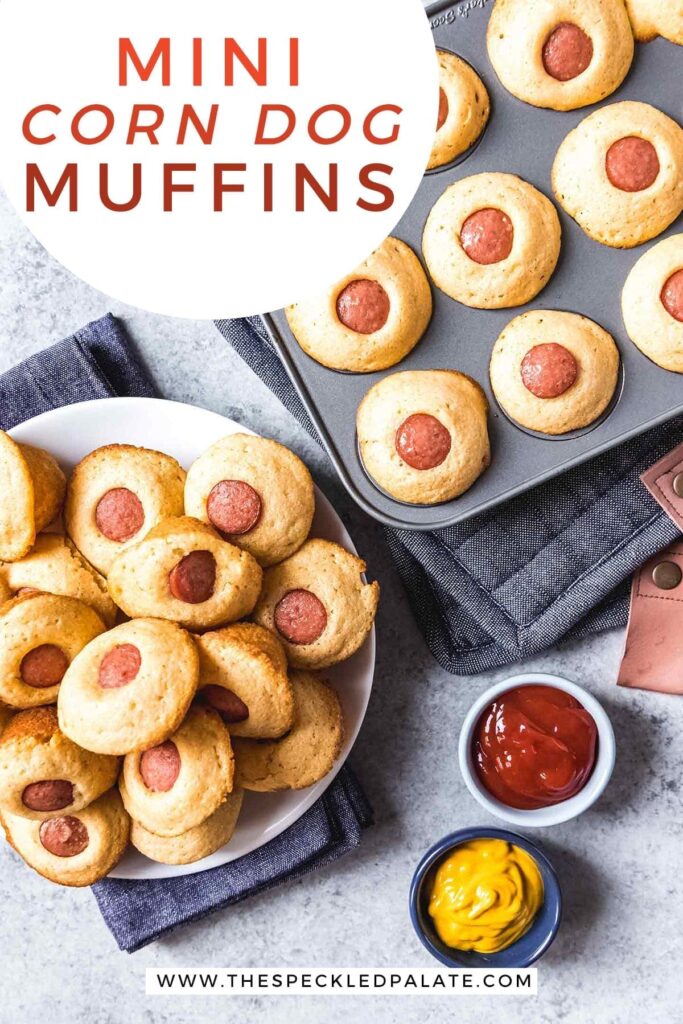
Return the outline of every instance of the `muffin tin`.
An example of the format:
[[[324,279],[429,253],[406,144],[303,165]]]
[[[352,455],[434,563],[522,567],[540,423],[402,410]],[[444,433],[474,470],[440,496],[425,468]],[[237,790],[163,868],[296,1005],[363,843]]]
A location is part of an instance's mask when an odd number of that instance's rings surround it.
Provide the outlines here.
[[[625,333],[620,308],[621,290],[631,267],[654,241],[630,250],[612,250],[590,240],[554,200],[550,182],[551,165],[561,141],[597,105],[565,113],[535,108],[518,101],[501,87],[488,59],[485,36],[492,0],[436,3],[428,9],[436,46],[457,53],[472,65],[485,82],[493,103],[490,121],[479,143],[453,164],[426,173],[415,199],[393,233],[422,255],[422,230],[431,208],[449,184],[465,176],[491,170],[514,173],[533,184],[554,201],[562,223],[562,249],[558,266],[548,285],[530,304],[512,309],[481,311],[459,305],[433,286],[434,314],[427,332],[415,349],[398,365],[380,373],[350,374],[326,369],[307,356],[294,340],[282,310],[263,317],[266,329],[312,419],[347,490],[362,508],[388,526],[420,530],[444,528],[484,511],[672,417],[683,412],[683,378],[660,368],[641,354]],[[484,388],[489,399],[492,464],[471,489],[457,499],[433,507],[402,504],[379,490],[366,473],[359,458],[355,427],[356,408],[369,388],[382,377],[405,369],[457,369],[475,378]],[[512,318],[529,309],[570,310],[590,317],[613,335],[622,355],[621,381],[615,399],[601,419],[582,431],[556,437],[534,434],[518,427],[505,416],[492,395],[488,377],[489,358],[498,335]],[[630,99],[648,102],[679,121],[678,85],[683,67],[682,49],[660,38],[637,46],[633,65],[624,85],[605,102]],[[660,238],[682,231],[680,217]]]

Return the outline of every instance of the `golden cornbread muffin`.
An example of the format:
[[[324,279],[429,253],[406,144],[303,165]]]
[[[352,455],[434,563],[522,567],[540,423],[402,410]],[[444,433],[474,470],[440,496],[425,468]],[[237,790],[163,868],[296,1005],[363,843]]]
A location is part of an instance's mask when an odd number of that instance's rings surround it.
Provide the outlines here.
[[[647,42],[659,35],[678,45],[683,45],[683,3],[679,0],[625,0],[635,37],[638,41]]]
[[[115,557],[123,550],[139,541],[165,518],[183,515],[184,471],[176,460],[163,453],[129,445],[114,444],[102,447],[90,453],[75,467],[68,483],[65,516],[67,532],[81,553],[99,572],[106,576]]]
[[[60,731],[56,707],[48,706],[22,711],[15,715],[0,737],[0,814],[10,813],[41,821],[58,812],[77,813],[115,785],[119,771],[119,759],[91,753],[79,747]]]
[[[94,609],[108,628],[114,625],[117,610],[108,592],[105,579],[87,562],[69,539],[55,533],[42,533],[37,538],[31,551],[18,561],[0,564],[0,576],[13,594],[34,590],[57,595],[77,598]]]
[[[189,629],[202,630],[222,625],[248,615],[253,609],[261,589],[262,570],[251,554],[220,538],[212,527],[192,517],[179,517],[165,520],[147,534],[142,541],[121,551],[110,567],[108,585],[113,600],[130,617],[153,617],[175,621]]]
[[[218,713],[209,707],[193,706],[179,729],[165,742],[142,752],[126,755],[119,784],[124,805],[131,817],[148,831],[163,837],[177,836],[190,830],[211,816],[225,800],[233,788],[234,762],[230,736]]]
[[[217,631],[203,633],[196,641],[200,662],[198,699],[218,711],[232,736],[243,736],[262,739],[279,737],[291,727],[294,710],[292,690],[287,673],[287,659],[283,646],[272,632],[254,623],[237,623]]]
[[[382,379],[370,389],[360,404],[357,415],[357,435],[362,462],[369,475],[382,489],[399,500],[413,504],[434,504],[455,498],[469,488],[490,464],[490,447],[487,424],[488,403],[481,387],[469,377],[452,370],[424,370],[397,373]]]
[[[660,234],[677,218],[683,209],[683,131],[677,123],[660,111],[646,103],[624,101],[601,108],[587,117],[564,139],[557,152],[552,169],[553,190],[560,204],[577,222],[588,236],[605,245],[620,248],[634,247]]]
[[[618,350],[610,334],[587,317],[560,311],[538,310],[522,314],[510,322],[495,342],[490,365],[491,386],[498,402],[511,419],[524,427],[552,435],[557,435],[583,428],[596,420],[606,409],[613,397],[617,384],[620,359]]]
[[[337,695],[334,690],[309,672],[294,672],[291,677],[295,706],[294,722],[289,733],[281,739],[261,742],[240,738],[234,740],[236,764],[236,784],[247,790],[263,792],[305,788],[317,782],[330,772],[341,751],[344,730],[342,710]]]
[[[0,700],[11,707],[25,708],[54,703],[63,677],[73,658],[93,639],[105,631],[104,623],[93,609],[77,599],[41,593],[31,593],[16,597],[0,606]]]
[[[464,153],[478,140],[488,121],[490,110],[490,100],[485,85],[471,66],[465,61],[449,51],[437,50],[439,69],[439,109],[435,139],[428,165],[429,170],[448,164]]]
[[[558,215],[551,201],[531,185],[514,175],[503,173],[481,173],[461,179],[448,187],[431,210],[424,229],[423,242],[424,257],[435,284],[450,297],[469,307],[487,309],[517,306],[533,299],[548,282],[556,266],[560,251],[561,229]]]
[[[232,791],[223,803],[207,819],[180,835],[169,837],[163,837],[147,830],[137,822],[132,821],[130,840],[133,846],[151,860],[166,864],[184,864],[193,863],[211,855],[228,843],[234,832],[242,805],[244,793],[238,789]]]
[[[650,359],[662,368],[683,374],[683,234],[676,234],[657,243],[640,258],[627,277],[622,294],[622,312],[627,333],[635,345]]]
[[[532,105],[566,111],[598,102],[614,92],[626,77],[632,62],[634,50],[633,32],[622,0],[532,0],[496,0],[488,24],[487,43],[489,56],[502,85],[516,97]]]
[[[26,555],[33,545],[37,534],[53,521],[60,511],[64,498],[66,483],[64,475],[54,458],[45,451],[26,444],[17,444],[6,432],[0,431],[0,561],[15,561]]]
[[[57,884],[73,887],[89,886],[107,875],[123,856],[129,839],[130,820],[124,809],[118,791],[111,789],[77,814],[53,816],[41,822],[3,813],[1,821],[8,841],[31,868],[44,877]]]
[[[249,553],[263,566],[274,564],[287,557],[300,547],[309,535],[315,509],[314,485],[309,471],[302,461],[289,449],[270,439],[237,433],[225,437],[214,444],[195,461],[188,472],[185,488],[185,510],[188,515],[211,525],[227,540]]]
[[[312,358],[323,365],[333,369],[365,373],[387,368],[401,361],[417,344],[426,330],[432,315],[432,297],[428,280],[420,262],[410,247],[399,239],[389,236],[362,264],[320,295],[287,308],[286,315],[292,333],[303,350]]]
[[[84,648],[68,669],[60,687],[58,705],[60,725],[63,732],[85,749],[107,754],[122,755],[148,748],[165,740],[180,726],[194,697],[199,676],[199,659],[192,637],[175,623],[152,619],[133,619],[99,636]]]
[[[289,663],[295,667],[312,668],[327,667],[349,658],[363,643],[372,629],[379,598],[379,583],[367,584],[361,577],[366,563],[334,542],[313,538],[288,559],[266,571],[261,595],[254,611],[255,621],[278,636],[284,647]]]

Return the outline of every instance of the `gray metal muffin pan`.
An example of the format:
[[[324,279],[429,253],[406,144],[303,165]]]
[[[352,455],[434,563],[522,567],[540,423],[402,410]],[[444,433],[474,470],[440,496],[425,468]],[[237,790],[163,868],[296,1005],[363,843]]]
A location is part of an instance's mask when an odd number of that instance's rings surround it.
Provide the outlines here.
[[[396,528],[431,530],[449,526],[490,508],[683,411],[683,376],[661,369],[640,353],[628,338],[621,318],[620,295],[628,272],[644,251],[658,240],[630,250],[613,250],[593,241],[558,207],[562,225],[562,249],[558,266],[548,285],[530,304],[512,309],[481,311],[461,306],[433,286],[434,316],[426,334],[410,355],[390,370],[369,374],[341,373],[324,368],[306,355],[293,338],[282,310],[264,317],[265,326],[348,491],[360,506],[381,522]],[[398,502],[377,488],[363,469],[358,453],[355,425],[356,408],[368,389],[385,375],[405,369],[455,368],[473,377],[484,387],[490,403],[491,467],[461,497],[437,506],[414,506]],[[622,360],[622,387],[606,416],[586,430],[556,439],[534,434],[515,426],[501,411],[491,393],[488,367],[492,346],[508,321],[526,310],[541,308],[573,311],[590,317],[610,332],[618,344]],[[478,71],[491,95],[492,109],[489,124],[479,144],[455,165],[427,173],[413,202],[394,232],[421,256],[422,231],[430,209],[449,184],[465,176],[486,171],[510,172],[521,176],[554,200],[549,177],[555,153],[565,135],[596,107],[564,113],[534,108],[515,99],[501,87],[488,59],[485,37],[491,0],[466,0],[458,3],[440,2],[427,9],[437,46],[456,52]],[[648,102],[680,121],[683,49],[659,38],[651,43],[637,45],[633,66],[623,86],[604,102],[632,99]],[[683,230],[679,219],[662,237]]]

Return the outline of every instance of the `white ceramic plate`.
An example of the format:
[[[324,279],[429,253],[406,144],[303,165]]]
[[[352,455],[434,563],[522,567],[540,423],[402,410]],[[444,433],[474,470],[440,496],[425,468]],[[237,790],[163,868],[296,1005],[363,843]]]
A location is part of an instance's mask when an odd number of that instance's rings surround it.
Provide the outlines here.
[[[49,450],[67,471],[93,449],[112,443],[127,443],[163,451],[173,456],[186,468],[209,446],[221,437],[237,431],[250,432],[243,426],[218,414],[193,406],[156,399],[134,398],[113,398],[86,402],[50,411],[26,422],[10,432],[17,441],[30,443]],[[269,794],[247,793],[236,830],[229,844],[210,857],[191,865],[169,866],[154,863],[130,848],[111,876],[132,879],[169,877],[197,872],[232,861],[267,843],[298,819],[326,790],[348,756],[364,718],[372,686],[375,658],[374,630],[363,647],[348,661],[330,670],[326,675],[339,694],[345,717],[345,739],[340,757],[331,773],[315,785],[301,791]],[[316,489],[316,512],[312,534],[334,541],[355,552],[355,548],[339,517],[322,493]]]

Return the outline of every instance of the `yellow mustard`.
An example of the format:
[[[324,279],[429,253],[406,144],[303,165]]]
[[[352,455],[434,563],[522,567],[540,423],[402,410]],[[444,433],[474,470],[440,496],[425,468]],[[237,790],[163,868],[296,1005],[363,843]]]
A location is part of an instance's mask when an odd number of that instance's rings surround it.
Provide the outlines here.
[[[429,913],[433,919],[437,933],[445,944],[454,949],[494,953],[506,948],[520,938],[530,927],[543,902],[543,881],[534,859],[521,848],[501,839],[483,838],[464,843],[457,847],[438,869],[430,898]]]

